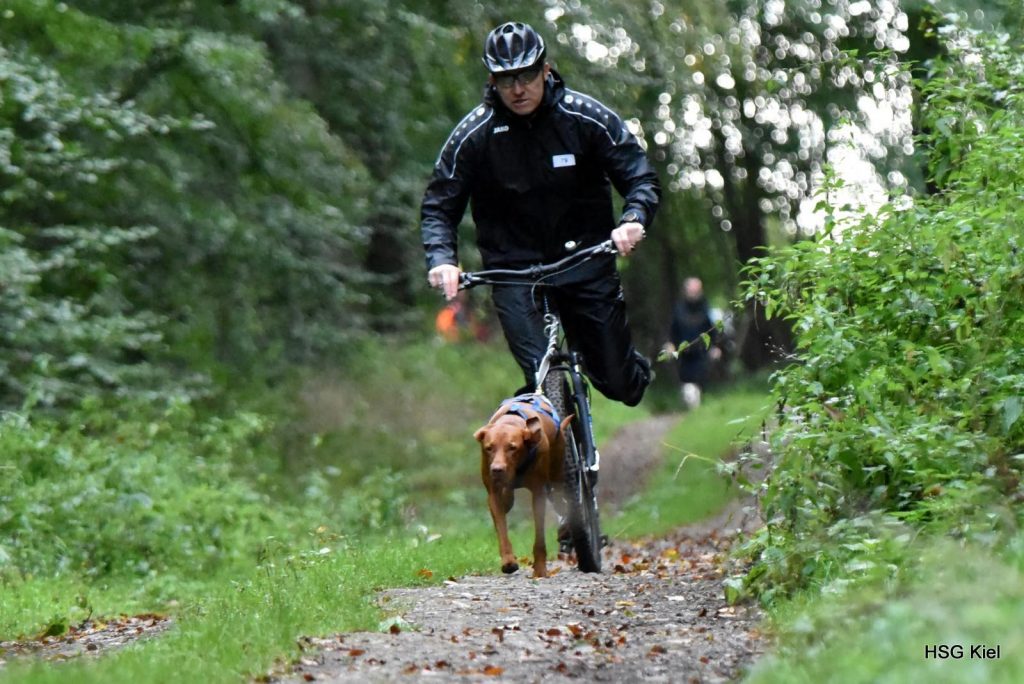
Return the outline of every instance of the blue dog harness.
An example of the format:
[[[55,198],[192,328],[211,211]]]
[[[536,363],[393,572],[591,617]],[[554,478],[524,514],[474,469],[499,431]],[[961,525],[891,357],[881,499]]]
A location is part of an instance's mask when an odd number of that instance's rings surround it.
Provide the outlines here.
[[[528,416],[522,408],[524,406],[546,415],[552,419],[556,426],[560,426],[560,419],[552,403],[543,395],[531,393],[532,394],[523,394],[506,400],[502,402],[502,407],[509,407],[506,413],[512,413],[519,416],[525,420],[528,420]]]
[[[530,416],[524,408],[530,408],[551,418],[557,430],[561,423],[560,419],[554,406],[547,398],[539,394],[524,394],[503,401],[501,407],[507,407],[506,414],[513,414],[528,422]],[[520,487],[525,473],[533,464],[536,459],[538,448],[537,444],[533,443],[528,446],[526,459],[517,465],[513,487]]]

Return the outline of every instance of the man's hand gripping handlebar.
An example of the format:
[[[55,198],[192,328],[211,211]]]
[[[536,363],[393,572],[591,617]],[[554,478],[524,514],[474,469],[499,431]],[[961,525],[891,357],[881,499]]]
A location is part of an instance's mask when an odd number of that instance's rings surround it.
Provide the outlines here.
[[[428,273],[428,281],[431,287],[441,289],[447,301],[454,299],[460,287],[460,281],[463,274],[461,270],[458,266],[450,264],[442,264],[431,269]]]

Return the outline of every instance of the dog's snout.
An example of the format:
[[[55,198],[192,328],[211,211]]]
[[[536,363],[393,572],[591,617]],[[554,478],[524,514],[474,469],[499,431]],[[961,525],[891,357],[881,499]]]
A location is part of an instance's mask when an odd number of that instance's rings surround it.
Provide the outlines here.
[[[490,477],[496,483],[506,483],[508,480],[508,472],[510,468],[509,461],[504,453],[496,453],[489,464]]]
[[[510,463],[509,454],[505,448],[499,447],[492,452],[490,457],[489,468],[492,474],[503,473],[508,470]]]

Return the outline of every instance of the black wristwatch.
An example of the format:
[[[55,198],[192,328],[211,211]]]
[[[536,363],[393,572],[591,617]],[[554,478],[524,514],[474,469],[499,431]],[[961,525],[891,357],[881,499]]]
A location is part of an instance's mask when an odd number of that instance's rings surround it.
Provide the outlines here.
[[[640,215],[635,211],[631,210],[621,216],[618,226],[619,225],[632,222],[640,222]]]

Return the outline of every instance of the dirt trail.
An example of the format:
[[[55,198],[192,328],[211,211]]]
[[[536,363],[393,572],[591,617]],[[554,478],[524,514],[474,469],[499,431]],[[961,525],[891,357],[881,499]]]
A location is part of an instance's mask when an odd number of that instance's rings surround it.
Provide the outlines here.
[[[268,676],[268,681],[385,682],[455,681],[460,682],[566,682],[570,681],[647,682],[721,682],[735,680],[765,647],[757,628],[761,616],[755,607],[728,607],[722,589],[724,556],[741,521],[735,506],[717,519],[681,529],[666,537],[634,543],[615,541],[604,550],[602,574],[586,574],[576,571],[564,557],[553,563],[554,576],[534,581],[526,568],[513,575],[473,576],[450,580],[437,587],[389,590],[379,597],[380,606],[398,622],[389,633],[351,633],[301,640],[306,653],[287,673]],[[663,416],[626,427],[602,449],[601,507],[612,509],[636,492],[658,463],[662,440],[679,416]]]

